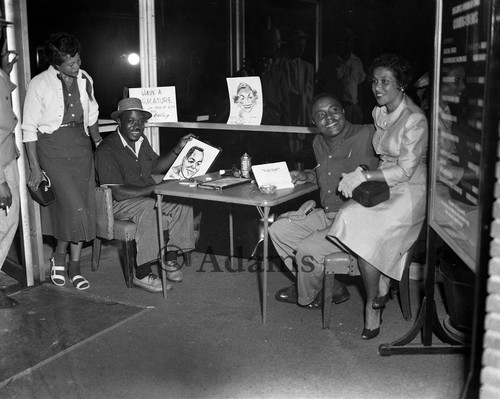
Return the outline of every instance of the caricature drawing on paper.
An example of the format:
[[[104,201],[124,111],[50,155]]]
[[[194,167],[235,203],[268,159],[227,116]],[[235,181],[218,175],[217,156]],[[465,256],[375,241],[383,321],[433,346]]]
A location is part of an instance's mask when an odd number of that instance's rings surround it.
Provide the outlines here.
[[[212,164],[220,151],[221,150],[196,139],[191,139],[186,145],[178,156],[169,170],[165,175],[164,180],[171,180],[169,179],[179,180],[188,179],[198,175],[205,174]]]
[[[199,170],[204,158],[204,149],[200,147],[192,146],[183,158],[181,164],[172,168],[172,172],[169,177],[173,179],[187,179],[193,177]]]
[[[262,101],[260,78],[258,77],[247,77],[243,78],[227,78],[230,95],[231,105],[230,115],[227,124],[243,124],[258,125],[261,123],[262,115]]]

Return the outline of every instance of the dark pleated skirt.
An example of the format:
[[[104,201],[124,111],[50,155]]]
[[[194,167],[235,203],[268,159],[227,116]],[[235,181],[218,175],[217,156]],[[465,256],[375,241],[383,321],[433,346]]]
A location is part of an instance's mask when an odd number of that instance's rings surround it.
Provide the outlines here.
[[[37,144],[37,151],[40,165],[49,177],[56,194],[56,201],[49,205],[41,208],[42,233],[63,241],[77,242],[94,240],[96,234],[95,199],[95,175],[92,148],[89,137],[85,134],[83,126],[71,128],[63,128],[56,131],[52,134],[39,134]]]

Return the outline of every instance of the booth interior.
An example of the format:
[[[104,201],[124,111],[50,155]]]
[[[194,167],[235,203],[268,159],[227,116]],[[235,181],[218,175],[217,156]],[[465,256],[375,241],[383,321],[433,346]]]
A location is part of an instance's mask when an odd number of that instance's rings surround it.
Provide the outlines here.
[[[46,298],[61,300],[54,291],[45,289],[46,299],[17,294],[33,307],[38,299],[50,317],[67,316],[60,329],[75,335],[74,341],[62,342],[51,329],[54,344],[46,353],[27,362],[13,362],[0,385],[13,395],[26,392],[25,385],[31,377],[47,398],[53,393],[44,384],[44,379],[55,381],[47,365],[50,360],[59,372],[68,367],[77,373],[62,355],[70,352],[75,364],[124,359],[113,351],[128,353],[145,364],[151,360],[131,343],[130,331],[137,336],[147,329],[147,350],[156,353],[146,372],[159,379],[164,360],[157,353],[158,343],[172,351],[166,356],[170,362],[180,361],[180,372],[168,370],[167,379],[175,382],[174,395],[184,397],[250,397],[290,397],[298,392],[298,397],[336,397],[326,382],[342,375],[347,385],[357,386],[351,393],[348,387],[339,387],[340,397],[421,397],[422,391],[430,397],[458,397],[469,366],[469,354],[402,358],[381,364],[374,345],[361,347],[359,340],[364,294],[361,277],[340,276],[340,280],[352,287],[352,301],[342,309],[337,305],[331,335],[321,335],[320,316],[299,308],[282,308],[274,299],[274,291],[293,280],[270,241],[269,246],[270,270],[283,273],[270,273],[270,321],[267,332],[260,323],[262,284],[258,273],[208,273],[219,271],[259,271],[258,262],[262,260],[261,215],[254,206],[229,205],[234,213],[234,244],[238,267],[228,268],[229,242],[228,203],[188,199],[201,219],[192,268],[187,268],[183,286],[177,285],[166,301],[137,290],[126,290],[119,266],[123,256],[117,242],[104,242],[101,269],[91,274],[94,298],[87,297],[78,307],[93,310],[95,297],[119,309],[111,320],[103,313],[91,330],[74,331],[65,309],[52,309]],[[332,90],[337,84],[316,78],[317,72],[349,42],[350,50],[359,58],[366,72],[373,58],[385,52],[403,53],[413,65],[415,80],[432,72],[435,1],[359,1],[269,0],[241,1],[245,12],[244,58],[237,64],[230,53],[232,29],[230,18],[233,1],[223,0],[204,2],[198,0],[154,1],[156,17],[157,87],[175,87],[177,120],[168,127],[158,126],[158,153],[167,153],[188,133],[221,150],[209,172],[240,168],[243,154],[249,154],[253,165],[285,161],[289,170],[312,169],[317,165],[311,145],[316,131],[310,119],[292,120],[296,115],[270,117],[264,96],[264,117],[259,128],[242,124],[219,130],[215,124],[227,124],[231,100],[225,79],[258,75],[266,87],[264,69],[293,54],[292,38],[297,34],[304,40],[299,58],[310,64],[315,73],[313,93]],[[129,88],[141,88],[141,68],[126,61],[129,53],[139,53],[139,2],[134,0],[99,1],[27,0],[30,63],[33,77],[47,67],[42,58],[43,41],[54,31],[72,31],[82,43],[82,66],[93,78],[102,120],[107,121]],[[437,251],[437,298],[439,314],[448,333],[459,343],[469,345],[472,331],[474,274],[445,242],[433,243]],[[424,226],[412,258],[411,276],[411,301],[413,314],[417,316],[424,293],[424,265],[426,260],[427,230]],[[389,303],[377,344],[399,339],[412,325],[402,319],[397,300]],[[84,395],[102,395],[83,385],[96,378],[96,387],[112,394],[110,379],[122,380],[119,372],[103,366],[102,379],[89,366],[74,383]],[[370,81],[365,79],[358,86],[361,123],[372,124],[375,102]],[[271,208],[272,217],[300,207],[307,199],[321,203],[318,190]],[[303,361],[304,367],[318,372],[318,380],[298,384],[283,374]],[[260,386],[239,374],[234,386],[222,380],[234,371],[224,367],[227,359],[242,372],[254,373],[265,382]],[[8,257],[19,264],[24,257],[19,233]],[[272,30],[279,53],[269,53],[263,40]],[[18,283],[3,275],[0,284],[13,293],[21,291]],[[426,105],[417,86],[410,86],[407,92],[422,108]],[[44,237],[44,260],[47,265],[54,245],[52,237]],[[90,265],[92,243],[85,243],[82,259]],[[129,381],[121,382],[139,397],[144,394]],[[45,328],[45,323],[34,324],[33,337]],[[201,334],[208,349],[194,347]],[[256,331],[245,342],[240,331]],[[257,395],[246,395],[245,389],[257,389]],[[25,320],[12,317],[10,327]],[[290,383],[289,396],[279,390]],[[359,375],[368,376],[366,385],[358,381]],[[411,364],[411,376],[405,376],[403,370]],[[297,381],[304,380],[303,374],[293,371]],[[305,355],[299,354],[298,346],[311,351]],[[190,339],[188,344],[182,341],[184,333]],[[93,350],[84,352],[85,344]],[[185,127],[194,122],[197,128]],[[9,344],[17,338],[11,334]],[[106,360],[106,351],[113,353]]]
[[[277,31],[274,41],[280,43],[279,57],[290,55],[294,50],[290,39],[298,30],[307,40],[300,56],[317,70],[325,59],[342,49],[346,41],[350,43],[352,52],[358,55],[366,71],[373,57],[387,51],[404,53],[413,64],[415,79],[432,68],[435,3],[431,1],[385,2],[332,2],[264,0],[244,2],[246,55],[239,70],[231,70],[228,48],[229,18],[219,18],[223,14],[230,15],[230,2],[220,0],[208,2],[191,1],[173,2],[155,1],[158,86],[175,86],[179,122],[195,121],[201,114],[207,126],[211,123],[225,123],[228,114],[229,100],[225,81],[227,77],[259,72],[263,61],[273,58],[266,51],[264,32]],[[42,52],[44,41],[53,30],[66,30],[74,33],[82,43],[82,66],[93,77],[102,119],[108,119],[127,88],[141,87],[140,67],[126,63],[127,55],[139,48],[138,2],[130,0],[101,3],[92,1],[74,2],[68,8],[65,1],[27,1],[28,8],[31,69],[33,76],[47,67]],[[280,131],[282,121],[277,120],[268,124],[267,131],[246,130],[244,125],[234,126],[233,130],[219,130],[202,126],[194,130],[181,127],[159,127],[159,153],[168,152],[184,134],[191,133],[222,150],[210,171],[239,167],[242,155],[248,152],[254,165],[285,160],[291,171],[299,166],[308,169],[316,165],[311,145],[314,134],[284,133]],[[220,255],[228,255],[228,225],[222,214],[223,204],[198,201],[196,205],[203,216],[197,250],[205,253],[208,249]],[[249,257],[258,242],[258,212],[250,207],[236,207],[235,245],[242,257]],[[371,111],[375,103],[369,81],[360,83],[359,91],[364,123],[372,123]],[[272,209],[274,215],[297,208],[308,199],[319,201],[317,192]],[[421,236],[415,259],[420,264],[425,258],[425,237]],[[292,150],[289,145],[290,137],[300,136],[300,149]],[[315,92],[329,88],[316,79]],[[409,94],[418,102],[417,88],[411,87]],[[93,29],[87,29],[88,15],[92,15]],[[301,123],[303,127],[312,127],[308,120]],[[393,21],[389,29],[386,20]],[[55,6],[59,13],[50,12]],[[322,11],[318,21],[317,9]],[[320,35],[315,34],[319,25]],[[271,245],[271,254],[276,255]]]

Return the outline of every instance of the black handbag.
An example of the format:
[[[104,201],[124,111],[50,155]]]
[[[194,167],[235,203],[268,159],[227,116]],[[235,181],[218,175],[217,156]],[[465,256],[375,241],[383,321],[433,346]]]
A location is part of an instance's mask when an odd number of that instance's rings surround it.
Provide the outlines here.
[[[384,181],[366,181],[361,184],[353,190],[352,198],[362,205],[366,207],[372,207],[381,203],[385,201],[390,198],[390,192],[388,184]]]
[[[29,191],[32,199],[41,205],[46,206],[55,201],[56,197],[55,192],[51,184],[49,177],[43,172],[46,180],[43,180],[40,184],[37,190],[33,190],[28,186]]]

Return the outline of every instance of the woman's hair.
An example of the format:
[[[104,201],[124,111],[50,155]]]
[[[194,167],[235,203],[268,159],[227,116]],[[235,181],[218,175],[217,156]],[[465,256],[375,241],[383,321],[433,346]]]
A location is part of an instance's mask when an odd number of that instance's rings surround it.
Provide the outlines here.
[[[192,146],[188,151],[185,156],[185,158],[187,158],[193,154],[196,150],[200,152],[204,153],[204,149],[198,146]]]
[[[257,91],[252,89],[250,85],[249,84],[245,82],[241,82],[238,86],[237,89],[236,94],[237,95],[233,96],[233,100],[236,104],[238,102],[239,98],[239,94],[241,90],[246,89],[250,90],[253,94],[255,99],[257,99],[258,98]]]
[[[45,44],[45,55],[48,61],[52,65],[61,65],[64,61],[66,56],[74,57],[78,53],[80,52],[80,44],[75,36],[69,33],[64,32],[60,32],[51,35]]]
[[[396,54],[389,53],[387,54],[383,54],[378,57],[374,59],[369,69],[370,76],[372,76],[375,69],[380,67],[389,69],[393,74],[397,81],[398,85],[405,89],[409,86],[413,79],[412,69],[411,65],[408,60]]]

